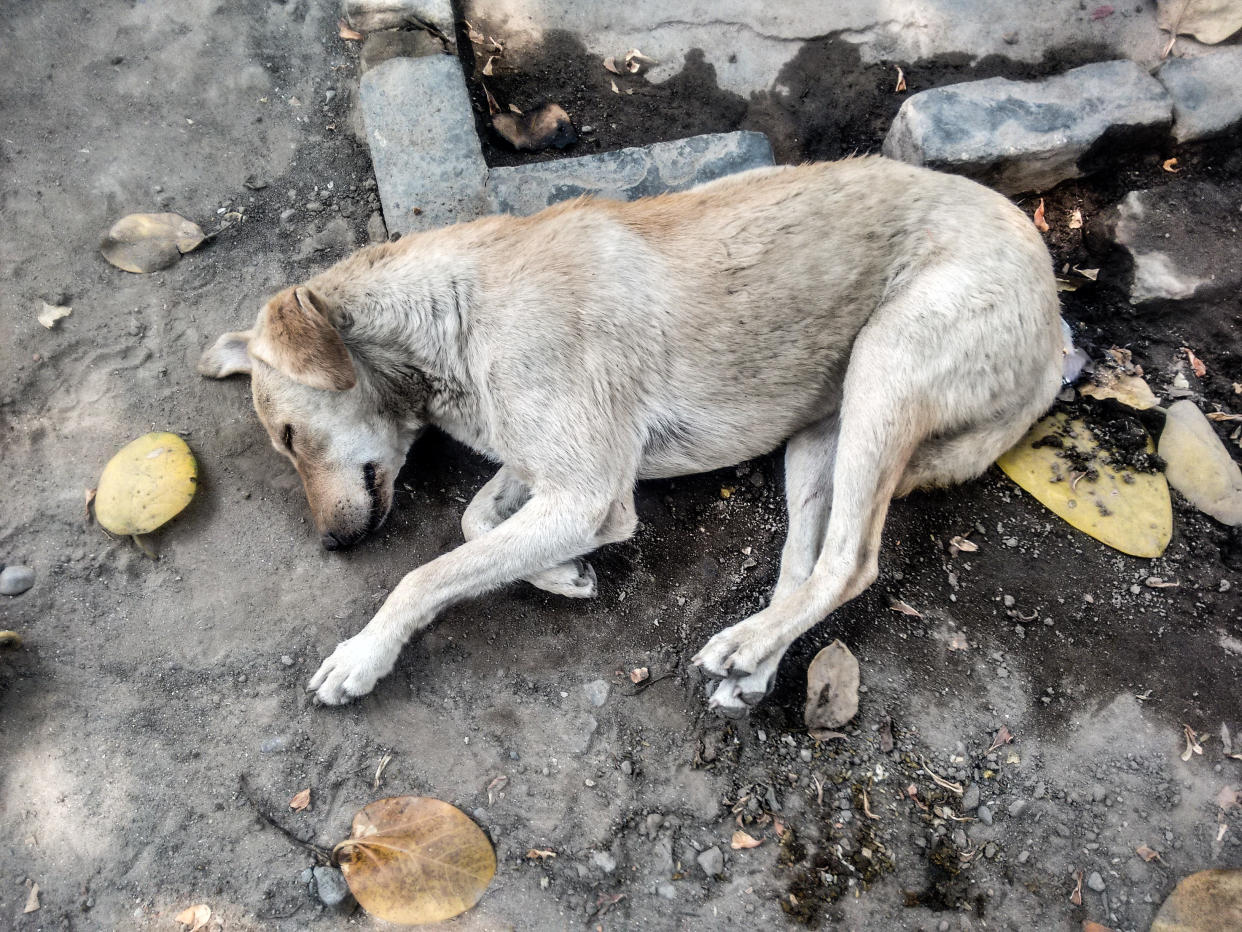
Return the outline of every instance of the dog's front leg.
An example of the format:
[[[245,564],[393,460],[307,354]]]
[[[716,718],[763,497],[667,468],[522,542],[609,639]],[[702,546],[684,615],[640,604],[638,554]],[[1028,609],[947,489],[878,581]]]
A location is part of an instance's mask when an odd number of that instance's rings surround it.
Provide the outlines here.
[[[474,596],[580,556],[597,546],[601,536],[616,539],[611,526],[620,523],[632,528],[633,509],[627,492],[625,500],[574,493],[536,491],[529,501],[501,525],[406,575],[373,618],[357,635],[339,644],[308,684],[324,704],[339,704],[370,692],[377,681],[391,671],[404,643],[451,603]]]

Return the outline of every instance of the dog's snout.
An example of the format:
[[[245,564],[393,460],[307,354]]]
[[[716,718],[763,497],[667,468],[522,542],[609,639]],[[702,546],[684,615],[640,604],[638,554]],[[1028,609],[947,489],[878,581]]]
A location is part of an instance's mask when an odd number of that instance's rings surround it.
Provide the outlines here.
[[[344,543],[337,537],[333,533],[329,532],[322,535],[321,541],[324,548],[329,551],[335,551],[343,547]]]

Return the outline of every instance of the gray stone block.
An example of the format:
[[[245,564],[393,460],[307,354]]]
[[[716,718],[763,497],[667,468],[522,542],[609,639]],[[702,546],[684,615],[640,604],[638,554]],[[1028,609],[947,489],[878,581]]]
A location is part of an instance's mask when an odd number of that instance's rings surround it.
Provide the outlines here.
[[[434,25],[451,39],[454,33],[451,0],[344,0],[341,13],[347,24],[358,31],[366,33],[379,30],[398,28],[412,21]]]
[[[1085,173],[1080,160],[1104,139],[1160,133],[1171,123],[1172,103],[1162,84],[1133,61],[1113,61],[1090,64],[1041,81],[1020,82],[996,78],[931,89],[911,96],[900,109],[883,144],[884,154],[907,162],[966,174],[1009,194],[1043,190]]]
[[[1179,179],[1159,188],[1132,192],[1101,219],[1101,231],[1090,231],[1093,238],[1103,233],[1131,265],[1130,301],[1135,304],[1181,301],[1242,292],[1242,253],[1236,248],[1242,185],[1234,183],[1220,184]]]
[[[723,134],[710,134],[580,157],[491,170],[488,182],[488,198],[494,211],[528,215],[552,204],[586,194],[627,201],[650,195],[682,190],[741,171],[774,164],[768,138],[758,132],[735,132]]]
[[[471,105],[459,62],[449,55],[418,58],[392,58],[369,71],[360,79],[360,100],[371,155],[388,231],[405,233],[473,219],[487,211],[484,190],[487,171],[476,132]]]
[[[1242,92],[1239,88],[1239,77],[1242,73],[1242,46],[1234,46],[1191,59],[1170,59],[1155,74],[1171,96],[1174,116],[1173,135],[1179,143],[1219,136],[1242,124]]]
[[[368,34],[362,44],[359,60],[359,73],[364,74],[386,61],[399,57],[418,57],[444,54],[444,47],[440,40],[423,30],[391,29]]]

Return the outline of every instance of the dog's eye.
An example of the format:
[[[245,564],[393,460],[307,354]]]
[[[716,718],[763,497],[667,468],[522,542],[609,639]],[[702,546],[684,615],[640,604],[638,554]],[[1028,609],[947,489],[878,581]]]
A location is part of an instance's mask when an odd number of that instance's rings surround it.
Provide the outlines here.
[[[292,453],[293,447],[293,435],[294,433],[292,425],[285,425],[283,433],[283,444],[288,451]]]

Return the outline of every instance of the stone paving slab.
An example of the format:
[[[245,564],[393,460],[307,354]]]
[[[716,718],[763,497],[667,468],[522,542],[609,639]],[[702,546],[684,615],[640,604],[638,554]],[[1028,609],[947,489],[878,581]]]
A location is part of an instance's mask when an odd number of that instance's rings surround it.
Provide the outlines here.
[[[1171,96],[1174,116],[1173,134],[1178,143],[1206,139],[1225,134],[1242,124],[1242,46],[1235,46],[1192,59],[1170,59],[1155,74]]]
[[[360,79],[360,103],[388,231],[403,233],[474,219],[488,209],[484,189],[487,171],[475,128],[468,92],[458,59],[444,55],[415,58],[393,58],[371,69]]]
[[[754,131],[704,135],[592,155],[491,170],[487,185],[488,200],[493,211],[527,215],[550,205],[588,193],[624,201],[687,188],[738,172],[774,164],[771,149],[765,135]]]
[[[1089,64],[1043,80],[1024,82],[996,78],[936,88],[915,94],[904,102],[883,144],[883,154],[912,163],[956,172],[976,178],[1008,194],[1045,190],[1084,173],[1079,161],[1102,139],[1162,133],[1172,121],[1172,100],[1162,84],[1131,60]]]
[[[343,0],[342,15],[347,24],[358,31],[367,33],[379,30],[394,29],[407,24],[412,20],[434,25],[450,38],[454,35],[454,18],[451,0]]]

